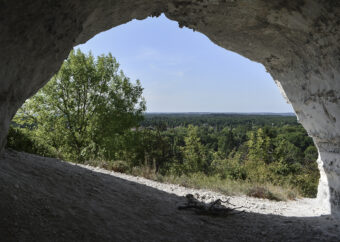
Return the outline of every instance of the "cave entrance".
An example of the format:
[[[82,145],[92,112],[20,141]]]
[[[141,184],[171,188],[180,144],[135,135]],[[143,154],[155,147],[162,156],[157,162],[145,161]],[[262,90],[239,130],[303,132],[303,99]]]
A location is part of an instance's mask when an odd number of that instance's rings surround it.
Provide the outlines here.
[[[294,111],[279,83],[275,83],[270,74],[266,72],[264,66],[214,44],[208,37],[185,27],[179,29],[177,21],[168,20],[163,13],[160,17],[141,20],[134,20],[99,34],[83,44],[76,47],[85,52],[90,51],[96,55],[111,52],[117,59],[125,73],[134,80],[140,78],[144,91],[144,96],[147,102],[147,111],[153,113],[181,113],[185,112],[208,113],[242,113],[293,114]],[[299,125],[301,129],[297,131],[288,127],[280,130],[281,134],[272,135],[272,146],[268,153],[280,152],[291,153],[291,158],[285,159],[290,169],[303,169],[309,167],[292,178],[295,184],[300,184],[300,192],[309,197],[316,197],[316,187],[319,177],[319,172],[316,165],[317,151],[311,138],[307,137],[304,129]],[[285,149],[279,151],[278,142],[282,142]],[[276,169],[277,173],[283,172],[285,166]],[[269,138],[271,130],[267,129],[266,134]],[[273,131],[277,123],[271,123]],[[301,179],[307,173],[308,180]],[[268,160],[282,159],[277,156]],[[256,127],[253,131],[257,138],[255,130],[263,127]],[[150,157],[150,164],[156,161]],[[262,191],[254,191],[254,196]],[[154,117],[154,126],[158,119]],[[282,140],[278,141],[280,135],[282,136]],[[296,163],[294,158],[301,161]],[[215,151],[219,150],[215,146]]]
[[[282,96],[278,87],[262,65],[215,45],[204,35],[185,28],[179,29],[176,23],[162,15],[157,18],[151,18],[141,21],[135,20],[97,35],[84,44],[76,46],[84,52],[91,51],[94,56],[111,52],[117,59],[126,75],[133,80],[140,79],[143,87],[148,109],[150,113],[142,127],[161,132],[181,126],[186,127],[191,123],[183,120],[190,118],[196,128],[192,130],[193,137],[185,136],[179,138],[178,153],[183,152],[179,162],[181,166],[192,157],[185,152],[186,138],[198,138],[197,143],[191,145],[207,150],[205,154],[197,152],[198,156],[203,155],[210,158],[205,166],[217,167],[204,170],[196,170],[191,173],[201,173],[209,179],[209,173],[216,172],[221,183],[233,180],[244,180],[248,185],[252,182],[259,182],[258,186],[248,188],[248,194],[253,196],[276,199],[294,198],[294,191],[285,191],[287,194],[275,194],[264,184],[266,179],[282,178],[287,179],[284,186],[295,184],[303,195],[315,197],[318,172],[315,163],[317,152],[315,147],[303,128],[295,122],[292,108]],[[152,169],[156,167],[162,176],[167,176],[163,158],[150,149],[136,167],[149,165]],[[159,130],[158,123],[165,118],[168,125]],[[265,168],[267,178],[258,173]],[[250,169],[259,169],[257,174],[250,173]],[[223,123],[221,117],[226,117],[230,121]],[[252,164],[251,159],[256,159],[259,165]],[[168,113],[177,113],[175,118]],[[173,148],[174,144],[170,142],[168,146]],[[157,113],[163,113],[161,117],[157,117]],[[276,183],[275,190],[280,186]]]

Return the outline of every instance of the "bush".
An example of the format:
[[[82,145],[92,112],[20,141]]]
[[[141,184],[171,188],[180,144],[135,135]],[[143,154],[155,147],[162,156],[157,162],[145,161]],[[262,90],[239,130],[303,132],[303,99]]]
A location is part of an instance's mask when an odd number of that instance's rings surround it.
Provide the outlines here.
[[[230,179],[239,180],[237,179],[245,180],[247,175],[244,166],[240,164],[238,160],[236,158],[232,158],[230,159],[217,159],[213,161],[211,165],[212,169],[212,173],[220,175],[221,179]]]
[[[119,160],[121,161],[114,161],[111,168],[113,171],[123,173],[127,173],[129,170],[130,169],[128,163],[124,161]]]
[[[310,197],[316,197],[317,193],[317,186],[319,177],[317,173],[314,177],[310,175],[306,174],[300,174],[295,177],[295,179],[294,184],[303,196]]]
[[[153,180],[157,180],[158,178],[155,170],[147,166],[137,166],[132,168],[131,174],[135,176],[141,176],[145,178]]]
[[[269,179],[270,172],[268,172],[268,167],[265,162],[261,161],[246,160],[244,164],[244,168],[246,172],[248,181],[254,183],[259,183],[263,184],[267,182]]]
[[[277,201],[282,200],[278,196],[274,195],[271,191],[264,187],[257,186],[252,188],[247,192],[248,197],[249,196],[250,196],[258,198],[273,200]]]
[[[24,129],[12,127],[11,125],[7,138],[7,143],[6,148],[10,148],[19,151],[25,152],[42,156],[47,157],[61,158],[60,157],[60,156],[56,150],[56,149],[50,146],[44,142],[44,140],[39,139],[33,135],[30,131]]]

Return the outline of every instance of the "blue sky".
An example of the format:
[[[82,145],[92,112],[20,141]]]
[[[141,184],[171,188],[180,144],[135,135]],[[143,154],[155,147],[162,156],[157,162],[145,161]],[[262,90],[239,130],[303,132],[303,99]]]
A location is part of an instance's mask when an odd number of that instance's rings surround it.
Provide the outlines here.
[[[116,57],[124,72],[133,81],[139,78],[144,88],[144,96],[147,100],[147,112],[293,112],[292,107],[285,102],[273,80],[262,65],[251,61],[235,53],[226,50],[214,44],[204,35],[186,28],[179,29],[177,22],[170,21],[163,15],[158,18],[148,18],[141,21],[135,20],[97,35],[86,43],[77,47],[86,52],[91,51],[95,55],[111,52]]]

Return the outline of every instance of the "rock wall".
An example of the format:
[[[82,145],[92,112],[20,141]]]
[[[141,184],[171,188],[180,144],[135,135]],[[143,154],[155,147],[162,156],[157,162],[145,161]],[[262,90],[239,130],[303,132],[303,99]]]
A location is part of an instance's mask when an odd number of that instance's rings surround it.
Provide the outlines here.
[[[319,150],[318,162],[321,174],[318,197],[322,206],[330,206],[334,215],[340,212],[340,106],[339,102],[340,92],[340,47],[340,2],[336,1],[299,0],[295,1],[276,0],[272,1],[260,0],[126,0],[103,0],[99,1],[83,0],[56,0],[16,1],[4,0],[0,9],[0,67],[0,147],[4,146],[9,122],[19,106],[45,84],[58,69],[74,45],[85,42],[96,34],[134,19],[143,19],[149,16],[157,16],[163,12],[169,18],[178,22],[180,27],[185,26],[204,34],[219,46],[238,53],[254,61],[261,62],[283,90],[293,107],[300,121],[314,140]]]

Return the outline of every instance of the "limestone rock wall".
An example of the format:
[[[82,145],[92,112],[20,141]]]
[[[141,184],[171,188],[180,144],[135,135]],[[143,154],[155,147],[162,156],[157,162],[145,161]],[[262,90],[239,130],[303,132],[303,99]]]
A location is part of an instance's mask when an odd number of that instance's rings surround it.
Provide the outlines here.
[[[85,42],[98,33],[134,19],[141,19],[163,13],[169,18],[178,22],[180,26],[185,26],[203,33],[219,46],[238,53],[254,61],[262,63],[280,86],[291,103],[300,121],[314,140],[319,150],[318,162],[321,174],[318,197],[322,206],[330,206],[334,214],[340,211],[340,106],[339,102],[340,92],[340,1],[299,0],[295,1],[276,0],[272,1],[260,0],[124,0],[103,0],[99,1],[85,0],[56,0],[16,1],[4,0],[0,9],[0,101],[0,147],[4,146],[9,122],[19,106],[39,89],[57,70],[74,45]]]

